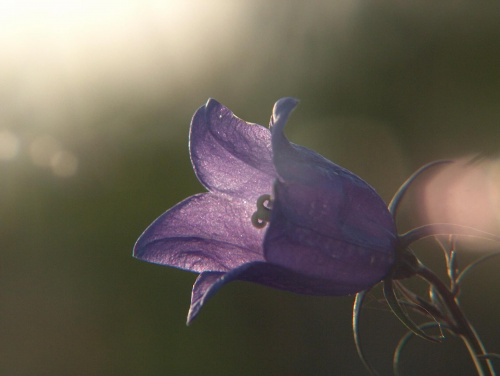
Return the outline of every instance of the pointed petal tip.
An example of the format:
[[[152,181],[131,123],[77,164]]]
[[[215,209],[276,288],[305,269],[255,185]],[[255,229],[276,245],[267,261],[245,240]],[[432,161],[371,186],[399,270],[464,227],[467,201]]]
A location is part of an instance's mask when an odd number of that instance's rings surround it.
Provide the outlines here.
[[[299,102],[300,101],[296,98],[292,97],[282,97],[284,98],[280,98],[275,104],[275,108],[277,106],[281,106],[285,104],[290,105],[296,106]]]
[[[134,248],[134,250],[132,252],[132,258],[143,261],[148,261],[148,260],[144,258],[144,252],[142,250],[138,250]]]
[[[205,103],[204,107],[208,109],[209,108],[215,106],[219,106],[221,105],[218,101],[213,98],[208,98],[207,102]]]
[[[208,98],[207,102],[198,109],[193,117],[198,114],[203,115],[203,119],[206,121],[213,116],[217,114],[220,120],[224,116],[232,116],[233,114],[229,109],[214,98]]]
[[[186,322],[186,326],[190,326],[195,318],[196,318],[197,314],[197,312],[195,313],[194,314],[190,308],[187,318]]]
[[[208,99],[205,104],[204,104],[197,109],[192,118],[191,123],[193,123],[197,117],[202,115],[206,116],[210,111],[224,106],[221,103],[216,100],[212,98],[208,98]]]
[[[139,237],[136,241],[132,250],[132,257],[137,259],[141,259],[142,252],[141,245],[142,244],[140,244],[143,237],[144,232]]]
[[[199,302],[191,306],[188,312],[187,318],[186,321],[186,326],[190,326],[197,317],[201,310],[203,306],[205,301],[204,300],[201,302]]]
[[[203,299],[202,301],[198,300],[199,301],[192,301],[189,309],[186,321],[186,326],[190,326],[195,318],[196,318],[201,309],[203,305]]]

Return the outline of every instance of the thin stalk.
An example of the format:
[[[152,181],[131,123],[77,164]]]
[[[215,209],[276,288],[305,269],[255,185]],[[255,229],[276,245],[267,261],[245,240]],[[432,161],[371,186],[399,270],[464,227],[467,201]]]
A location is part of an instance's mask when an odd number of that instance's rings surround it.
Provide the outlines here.
[[[354,340],[357,352],[361,360],[365,367],[372,376],[379,376],[378,372],[371,365],[366,358],[363,351],[359,335],[359,320],[361,312],[362,306],[366,297],[370,290],[368,289],[356,294],[356,296],[353,308],[353,322],[352,320]]]
[[[437,223],[433,224],[429,224],[418,227],[399,236],[401,249],[405,249],[411,244],[418,240],[428,237],[439,235],[455,235],[468,236],[487,239],[498,242],[500,242],[500,236],[466,226],[449,223]]]
[[[394,220],[396,220],[396,218],[398,207],[403,198],[412,182],[422,173],[428,169],[436,165],[441,164],[445,164],[455,162],[452,160],[438,160],[425,165],[412,174],[403,184],[398,190],[392,199],[388,206],[389,211],[391,214]]]
[[[442,298],[443,304],[445,304],[454,322],[453,326],[457,334],[461,337],[468,349],[479,376],[497,376],[490,360],[486,358],[479,358],[479,356],[487,353],[484,346],[476,332],[466,317],[458,303],[457,299],[454,293],[448,289],[444,283],[429,269],[427,269],[424,265],[420,264],[417,270],[417,274],[433,286]]]

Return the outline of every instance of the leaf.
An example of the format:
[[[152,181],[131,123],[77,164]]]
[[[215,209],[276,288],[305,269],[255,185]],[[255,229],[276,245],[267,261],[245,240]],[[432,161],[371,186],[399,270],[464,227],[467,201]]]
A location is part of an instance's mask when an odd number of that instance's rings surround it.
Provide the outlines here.
[[[500,255],[500,251],[499,251],[484,256],[472,263],[467,266],[458,276],[456,280],[456,284],[458,285],[462,280],[473,268],[477,266],[481,263],[494,257]]]
[[[399,364],[401,356],[401,353],[403,349],[412,337],[416,335],[413,331],[409,331],[402,337],[397,346],[394,352],[393,363],[393,371],[395,376],[400,376],[399,368]],[[422,331],[426,329],[434,327],[438,327],[441,329],[442,326],[449,328],[445,325],[442,325],[438,323],[434,322],[430,322],[421,325],[417,328]]]
[[[364,355],[360,341],[359,334],[359,319],[362,306],[364,302],[365,296],[369,293],[370,289],[361,292],[356,295],[353,308],[353,320],[352,324],[353,326],[353,330],[354,340],[357,352],[360,359],[365,367],[372,376],[380,376],[371,365],[368,361]]]
[[[493,359],[500,360],[500,354],[492,353],[488,353],[486,354],[478,355],[477,358],[484,359]]]
[[[395,194],[392,199],[388,206],[389,210],[395,222],[398,207],[408,188],[413,181],[422,173],[428,169],[439,164],[451,163],[455,162],[452,160],[439,160],[427,164],[423,166],[412,174],[401,186]]]
[[[437,343],[441,342],[440,338],[433,337],[428,335],[419,328],[410,318],[403,310],[395,294],[393,280],[389,278],[384,281],[384,295],[388,304],[393,312],[404,325],[416,335],[424,339]]]
[[[446,258],[447,273],[451,283],[451,287],[452,291],[456,291],[456,282],[458,271],[457,261],[456,257],[457,253],[456,246],[456,237],[453,235],[449,235],[448,238],[449,246],[444,243],[439,237],[436,237],[436,240],[443,250]]]
[[[430,303],[416,294],[410,290],[399,281],[394,281],[395,285],[400,293],[410,302],[414,304],[404,304],[410,306],[419,312],[431,317],[437,322],[436,317],[442,320],[446,319],[445,318],[441,310],[442,304],[440,300],[439,296],[431,296],[432,301],[434,304]],[[432,285],[431,288],[432,291]]]
[[[424,238],[439,235],[453,235],[468,236],[487,239],[493,241],[500,242],[500,236],[476,229],[471,227],[449,223],[436,223],[434,224],[429,224],[418,227],[399,236],[400,242],[400,247],[404,249],[414,242]]]

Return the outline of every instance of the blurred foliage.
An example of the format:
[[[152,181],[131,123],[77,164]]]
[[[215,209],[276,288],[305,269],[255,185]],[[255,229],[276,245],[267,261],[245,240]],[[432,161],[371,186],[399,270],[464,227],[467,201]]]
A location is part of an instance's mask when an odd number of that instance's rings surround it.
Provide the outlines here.
[[[196,109],[213,96],[243,119],[267,125],[274,101],[285,95],[302,99],[286,131],[293,141],[312,148],[363,177],[387,200],[412,170],[433,159],[479,154],[496,157],[500,140],[500,31],[498,2],[363,2],[359,1],[305,2],[215,2],[200,10],[200,3],[188,3],[184,31],[191,30],[197,41],[177,54],[159,28],[161,16],[139,25],[150,33],[127,44],[127,56],[113,61],[116,70],[93,72],[73,83],[60,70],[56,63],[39,88],[44,93],[30,98],[20,84],[31,79],[22,69],[12,71],[5,68],[24,66],[14,55],[1,56],[0,77],[9,78],[0,90],[2,128],[18,134],[21,144],[18,157],[0,162],[0,226],[0,375],[363,375],[364,371],[355,352],[350,326],[352,298],[323,298],[300,296],[243,283],[230,284],[212,299],[191,328],[184,325],[195,275],[134,260],[130,251],[139,234],[162,212],[189,195],[203,190],[192,172],[187,148],[189,120]],[[462,302],[490,351],[500,351],[498,324],[498,260],[470,275]],[[440,347],[415,340],[403,356],[402,369],[406,375],[470,375],[473,369],[464,349],[451,340]],[[373,300],[360,325],[368,356],[384,375],[391,371],[391,352],[404,330],[385,308]],[[78,157],[78,168],[74,176],[60,177],[30,162],[29,143],[43,133],[55,137]],[[430,265],[442,263],[438,249],[425,241],[419,250]],[[410,206],[403,212],[402,225],[409,226],[416,221]],[[140,76],[128,68],[136,58],[146,61]],[[52,96],[57,99],[53,108],[31,101]],[[150,55],[142,56],[144,41],[152,45]],[[101,55],[112,47],[103,42]],[[169,37],[183,39],[180,33]]]

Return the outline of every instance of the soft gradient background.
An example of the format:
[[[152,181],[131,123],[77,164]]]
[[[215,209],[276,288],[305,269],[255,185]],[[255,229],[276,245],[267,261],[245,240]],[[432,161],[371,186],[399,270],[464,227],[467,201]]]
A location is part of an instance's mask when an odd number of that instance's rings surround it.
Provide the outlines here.
[[[387,201],[412,170],[436,158],[490,157],[465,181],[459,168],[435,180],[412,191],[401,213],[401,230],[443,216],[499,232],[500,182],[500,3],[496,1],[393,2],[325,1],[70,1],[3,1],[0,9],[0,375],[19,376],[71,375],[365,375],[355,352],[350,325],[353,298],[323,298],[300,296],[243,283],[231,283],[212,299],[191,328],[184,325],[195,275],[131,259],[133,242],[153,219],[182,199],[203,189],[192,172],[187,146],[189,120],[196,109],[212,96],[246,120],[267,125],[274,101],[285,95],[302,99],[286,130],[290,140],[313,148],[366,179]],[[499,260],[491,261],[466,278],[461,301],[490,351],[500,352],[498,280]],[[413,340],[403,355],[404,375],[471,375],[474,370],[462,345],[451,337],[443,346]],[[404,328],[375,297],[370,300],[361,324],[367,355],[384,375],[390,373],[392,352]],[[428,240],[415,247],[425,261],[442,272],[442,254]],[[478,254],[479,245],[469,244],[460,256],[462,265]],[[475,223],[472,215],[492,220]]]

